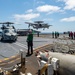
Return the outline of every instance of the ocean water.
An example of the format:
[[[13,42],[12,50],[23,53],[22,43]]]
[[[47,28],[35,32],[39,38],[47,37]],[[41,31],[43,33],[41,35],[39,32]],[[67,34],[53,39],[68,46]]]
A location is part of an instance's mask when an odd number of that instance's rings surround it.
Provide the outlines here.
[[[49,34],[53,34],[50,32],[45,32],[43,33],[44,32],[38,34],[45,34],[43,35],[47,34],[45,35]],[[59,34],[63,34],[63,32],[59,32]]]

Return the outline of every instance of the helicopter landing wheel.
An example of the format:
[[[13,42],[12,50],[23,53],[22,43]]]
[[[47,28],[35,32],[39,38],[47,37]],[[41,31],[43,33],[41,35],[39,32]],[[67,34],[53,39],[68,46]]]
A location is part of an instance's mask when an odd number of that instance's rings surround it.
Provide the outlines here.
[[[1,41],[3,41],[3,38],[1,38]]]

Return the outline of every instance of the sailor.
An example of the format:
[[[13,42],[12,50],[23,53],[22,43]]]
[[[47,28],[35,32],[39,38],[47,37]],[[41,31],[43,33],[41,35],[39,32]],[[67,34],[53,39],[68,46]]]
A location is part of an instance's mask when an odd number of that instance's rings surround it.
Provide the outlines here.
[[[73,38],[73,34],[72,30],[70,34],[71,38],[72,40]]]
[[[52,38],[54,38],[54,32],[52,32]]]
[[[75,38],[75,31],[74,33],[74,40]]]
[[[27,40],[28,52],[27,54],[29,55],[30,53],[30,47],[31,49],[31,54],[33,54],[33,35],[32,30],[29,30],[28,37],[27,35]]]

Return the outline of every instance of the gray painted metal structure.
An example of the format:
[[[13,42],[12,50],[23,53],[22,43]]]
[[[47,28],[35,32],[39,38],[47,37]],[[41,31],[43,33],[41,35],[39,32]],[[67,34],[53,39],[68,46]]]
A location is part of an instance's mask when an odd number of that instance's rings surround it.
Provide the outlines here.
[[[60,61],[60,66],[59,75],[75,75],[75,55],[66,54],[53,52],[49,52],[50,56],[58,58]]]

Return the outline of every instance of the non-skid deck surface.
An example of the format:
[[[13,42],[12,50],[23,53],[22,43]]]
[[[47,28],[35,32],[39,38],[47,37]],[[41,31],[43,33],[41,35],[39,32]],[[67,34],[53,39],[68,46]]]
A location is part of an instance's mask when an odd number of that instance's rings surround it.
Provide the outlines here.
[[[38,75],[39,66],[38,61],[38,59],[35,55],[36,51],[39,51],[50,50],[52,45],[45,45],[45,46],[35,49],[33,54],[28,56],[26,56],[26,60],[25,67],[24,66],[20,69],[21,70],[19,71],[24,73],[25,71],[25,75],[27,75],[27,73],[31,73],[31,75]],[[14,75],[16,74],[8,73],[10,74],[6,74],[9,75]],[[20,75],[22,74],[18,74],[16,75]]]
[[[36,58],[35,54],[31,54],[33,55],[27,56],[26,61],[26,74],[29,73],[31,73],[33,75],[38,75],[39,66],[37,60],[37,56]]]
[[[28,56],[26,56],[26,64],[25,69],[26,67],[25,74],[27,75],[27,73],[31,73],[33,75],[38,75],[39,66],[38,61],[38,59],[35,55],[37,50],[38,51],[42,51],[46,50],[51,49],[51,46],[53,45],[49,45],[48,43],[48,45],[35,49],[33,54]]]

